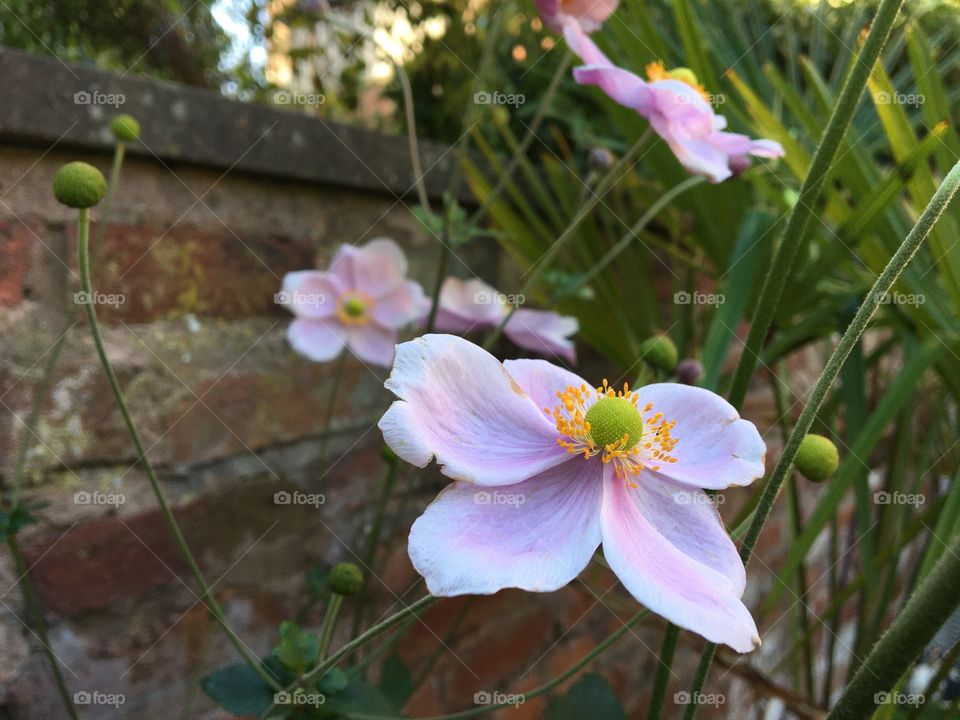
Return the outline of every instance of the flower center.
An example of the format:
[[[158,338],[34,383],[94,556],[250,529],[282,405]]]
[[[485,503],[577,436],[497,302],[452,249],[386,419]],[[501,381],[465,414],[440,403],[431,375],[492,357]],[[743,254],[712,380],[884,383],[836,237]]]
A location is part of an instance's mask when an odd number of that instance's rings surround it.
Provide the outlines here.
[[[697,77],[693,71],[689,68],[683,67],[679,67],[668,71],[662,61],[655,61],[647,65],[645,69],[649,80],[652,82],[663,80],[675,80],[684,83],[698,92],[703,98],[709,102],[710,98],[704,86],[699,82]]]
[[[558,432],[557,443],[570,453],[583,455],[586,460],[600,454],[603,464],[613,463],[616,477],[626,479],[628,475],[636,476],[645,468],[655,472],[659,470],[662,463],[677,463],[677,458],[671,454],[679,439],[670,434],[677,421],[664,419],[662,413],[653,412],[653,404],[649,403],[641,409],[638,405],[639,397],[625,382],[622,390],[614,391],[604,379],[603,385],[594,390],[585,385],[578,387],[570,386],[556,393],[559,403],[553,409],[543,408],[554,421]],[[635,483],[628,480],[632,487],[636,487]]]
[[[603,447],[622,441],[622,449],[628,450],[636,445],[641,438],[643,430],[643,420],[636,406],[625,397],[603,397],[592,405],[585,414],[585,420],[590,429],[590,435],[595,444]]]
[[[359,293],[354,293],[342,296],[338,304],[337,311],[337,315],[340,320],[346,324],[364,324],[370,321],[369,312],[373,305],[373,299]]]

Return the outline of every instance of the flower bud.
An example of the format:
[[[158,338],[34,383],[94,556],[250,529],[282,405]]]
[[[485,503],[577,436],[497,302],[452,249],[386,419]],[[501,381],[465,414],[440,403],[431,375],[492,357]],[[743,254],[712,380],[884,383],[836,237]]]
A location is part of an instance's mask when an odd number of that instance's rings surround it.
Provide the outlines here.
[[[702,377],[704,373],[704,368],[701,362],[693,358],[686,358],[678,363],[674,371],[680,383],[688,385],[696,385]]]
[[[612,152],[608,149],[604,147],[595,147],[589,151],[588,158],[588,164],[591,170],[598,171],[606,171],[613,167],[615,163],[615,158]]]
[[[640,357],[654,368],[669,372],[676,366],[678,358],[678,351],[672,340],[667,335],[654,335],[640,344]]]
[[[830,439],[818,434],[807,434],[802,441],[795,462],[796,469],[809,480],[815,482],[822,482],[831,476],[836,470],[839,464],[839,455],[837,447]]]
[[[53,189],[56,199],[68,207],[81,209],[92,207],[100,201],[106,192],[106,182],[101,172],[88,163],[76,161],[68,163],[58,170],[53,181]]]
[[[359,567],[352,563],[342,562],[333,567],[328,576],[327,582],[331,590],[339,595],[348,596],[356,595],[363,588],[363,574]]]
[[[111,131],[117,140],[127,142],[133,141],[139,138],[140,132],[140,126],[138,121],[130,115],[126,114],[122,114],[115,117],[111,123]]]

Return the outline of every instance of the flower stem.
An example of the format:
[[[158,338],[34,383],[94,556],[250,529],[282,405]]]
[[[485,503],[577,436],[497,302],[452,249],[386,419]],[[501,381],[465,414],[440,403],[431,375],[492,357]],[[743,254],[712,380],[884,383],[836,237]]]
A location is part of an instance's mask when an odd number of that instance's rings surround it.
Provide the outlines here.
[[[7,537],[7,543],[14,561],[15,567],[21,586],[25,602],[32,618],[31,629],[38,637],[43,652],[47,659],[54,677],[57,688],[67,712],[71,720],[78,720],[78,715],[71,696],[59,667],[59,662],[51,648],[45,620],[32,584],[28,578],[29,569],[17,542],[15,531],[11,530]]]
[[[892,624],[877,643],[842,694],[827,720],[855,720],[872,716],[877,706],[875,694],[890,691],[960,603],[960,533],[954,535],[948,546],[930,572],[913,593]]]
[[[835,380],[847,358],[860,339],[873,316],[899,277],[938,221],[960,186],[960,161],[951,170],[939,187],[916,223],[875,282],[828,360],[803,409],[765,487],[740,549],[740,554],[744,564],[748,564],[760,534],[770,514],[779,491],[795,459],[802,441],[809,431],[829,389]],[[699,673],[691,696],[696,697],[702,687],[716,646],[709,642],[700,661],[703,673]],[[694,702],[690,707],[695,712]]]
[[[800,190],[799,197],[790,214],[782,239],[777,247],[755,308],[747,339],[733,377],[728,399],[735,408],[741,408],[762,346],[766,338],[796,260],[808,226],[843,139],[848,129],[870,74],[887,40],[903,0],[881,0],[872,25],[860,53],[853,59],[852,67],[828,122]]]
[[[616,631],[583,656],[572,666],[559,675],[545,683],[531,690],[522,693],[524,699],[528,700],[547,693],[574,675],[608,649],[627,633],[641,620],[649,614],[649,610],[645,609],[640,611],[628,620]],[[485,715],[504,707],[514,707],[508,703],[487,705],[451,714],[418,719],[419,720],[460,720]],[[371,715],[352,713],[345,713],[346,717],[356,720],[403,720],[395,716]]]
[[[545,253],[526,272],[526,280],[519,294],[524,296],[528,295],[569,240],[574,237],[576,231],[584,220],[603,199],[610,189],[632,169],[641,151],[645,146],[652,132],[649,128],[613,166],[601,180],[589,198],[581,205],[576,214],[567,227]],[[497,341],[519,305],[514,304],[488,336],[484,344],[485,349],[490,350]]]
[[[345,367],[347,360],[348,351],[345,347],[341,352],[335,363],[331,384],[330,392],[328,396],[325,421],[320,440],[319,457],[321,464],[325,458],[333,423],[338,392],[344,372]]]
[[[472,130],[477,121],[478,104],[471,99],[464,114],[462,126],[462,134],[456,145],[454,164],[444,199],[444,222],[440,240],[440,255],[438,259],[437,271],[431,295],[431,304],[425,332],[432,332],[439,307],[440,290],[447,273],[452,252],[450,247],[451,237],[451,213],[449,205],[457,202],[464,171],[464,164]],[[492,63],[497,43],[513,4],[509,1],[501,3],[494,17],[488,34],[485,39],[474,86],[474,93],[482,88],[482,84]]]
[[[317,658],[324,659],[331,643],[337,620],[343,601],[343,595],[332,591],[326,609],[320,635],[319,648]]]
[[[116,189],[125,152],[125,142],[118,140],[115,146],[113,161],[110,175],[100,214],[99,225],[92,246],[92,255],[95,257],[104,239],[109,217],[111,213]]]
[[[671,672],[670,667],[672,663],[677,645],[680,631],[679,627],[668,621],[664,636],[647,716],[647,720],[659,720],[661,713]]]
[[[649,222],[655,218],[659,213],[677,197],[685,191],[702,183],[707,179],[703,176],[691,176],[667,191],[654,202],[643,215],[594,266],[589,269],[579,280],[579,284],[586,284],[598,274],[637,238]]]
[[[563,57],[558,65],[548,86],[541,97],[537,111],[531,122],[528,126],[519,146],[500,175],[496,184],[487,195],[478,209],[472,214],[467,222],[468,226],[474,226],[480,222],[506,187],[519,164],[525,156],[537,134],[555,93],[571,62],[573,55],[567,48]]]
[[[212,616],[221,626],[241,656],[267,684],[279,691],[281,687],[243,643],[226,622],[222,611],[203,575],[164,496],[157,477],[127,405],[117,377],[107,355],[93,303],[88,301],[84,305],[93,341],[117,406],[122,416],[139,458],[139,462],[146,474],[155,496],[162,516],[201,591],[200,601],[204,603]],[[89,239],[89,209],[79,209],[78,230],[78,259],[82,289],[88,298],[93,296],[90,266]]]

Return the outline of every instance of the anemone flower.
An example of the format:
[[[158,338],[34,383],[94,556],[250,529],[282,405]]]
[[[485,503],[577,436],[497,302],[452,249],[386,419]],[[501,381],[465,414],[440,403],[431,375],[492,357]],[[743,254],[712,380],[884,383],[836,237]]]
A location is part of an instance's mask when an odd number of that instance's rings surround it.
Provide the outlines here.
[[[592,32],[600,28],[605,21],[614,13],[620,0],[534,0],[537,9],[546,26],[556,32],[561,32],[564,25],[569,22],[576,22],[587,32]]]
[[[438,310],[434,326],[437,331],[456,333],[465,333],[475,330],[484,330],[496,327],[510,310],[511,299],[477,278],[466,280],[448,276],[441,287]],[[520,347],[542,355],[556,355],[573,364],[576,360],[575,347],[571,338],[580,328],[576,318],[552,312],[518,307],[507,322],[503,332],[513,343]],[[522,302],[524,298],[513,298],[513,302]]]
[[[393,361],[398,329],[416,320],[422,313],[426,301],[421,285],[406,278],[408,262],[396,242],[386,238],[376,238],[361,247],[341,245],[327,271],[309,270],[292,272],[285,275],[277,301],[289,308],[296,318],[288,328],[287,339],[297,352],[314,361],[323,362],[335,358],[346,346],[358,359],[376,366],[389,367]]]
[[[745,135],[726,131],[726,119],[712,110],[711,97],[689,68],[678,68],[668,71],[661,62],[650,63],[646,68],[647,80],[613,64],[592,41],[578,22],[564,22],[562,30],[570,48],[586,63],[574,69],[574,78],[580,84],[597,86],[618,103],[634,110],[649,121],[654,131],[664,139],[683,166],[691,173],[703,175],[712,182],[720,182],[750,166],[749,156],[776,158],[784,156],[784,149],[778,142],[764,139],[756,140]]]
[[[397,357],[386,387],[399,396],[378,424],[388,445],[404,460],[422,468],[435,457],[443,473],[454,480],[412,525],[408,555],[434,595],[491,594],[508,587],[547,593],[568,584],[587,566],[601,543],[607,564],[637,601],[676,624],[745,653],[760,645],[756,624],[741,599],[745,586],[745,569],[710,497],[702,490],[746,485],[763,474],[765,446],[756,428],[723,399],[704,389],[677,384],[657,384],[616,392],[605,384],[595,389],[575,374],[542,360],[500,361],[462,338],[430,334],[398,346]]]

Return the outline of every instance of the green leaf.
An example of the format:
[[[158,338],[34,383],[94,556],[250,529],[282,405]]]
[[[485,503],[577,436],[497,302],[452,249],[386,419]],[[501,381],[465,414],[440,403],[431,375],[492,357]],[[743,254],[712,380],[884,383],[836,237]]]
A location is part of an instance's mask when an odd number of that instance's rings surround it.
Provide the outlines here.
[[[346,671],[348,681],[343,690],[331,697],[327,697],[323,707],[326,713],[348,713],[379,715],[390,715],[394,712],[391,704],[379,688],[363,680],[356,669],[351,668]]]
[[[397,711],[404,706],[414,690],[412,677],[406,665],[396,654],[391,654],[384,663],[378,688]]]
[[[42,508],[45,505],[26,506],[20,505],[10,512],[0,511],[0,539],[5,540],[18,532],[25,526],[36,524],[36,520],[29,510]]]
[[[342,670],[338,668],[330,668],[317,683],[317,688],[326,695],[331,696],[343,691],[349,683],[349,679],[346,673]]]
[[[299,674],[300,672],[313,666],[317,659],[319,650],[319,645],[317,636],[302,629],[294,623],[289,621],[283,621],[280,626],[280,642],[274,651],[275,656],[286,668]]]
[[[261,715],[274,703],[274,690],[264,682],[250,666],[244,663],[238,663],[220,669],[202,679],[201,686],[205,693],[226,711],[240,716]],[[265,663],[271,670],[275,669],[268,658]]]
[[[600,720],[626,720],[626,714],[606,680],[598,673],[590,673],[583,676],[566,694],[551,701],[544,715],[545,720],[581,720],[585,718],[596,718]]]

